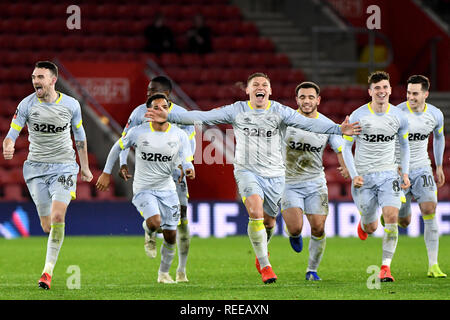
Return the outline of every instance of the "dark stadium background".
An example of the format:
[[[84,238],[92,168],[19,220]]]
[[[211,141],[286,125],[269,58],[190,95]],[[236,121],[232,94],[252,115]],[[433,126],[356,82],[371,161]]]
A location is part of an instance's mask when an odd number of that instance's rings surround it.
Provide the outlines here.
[[[368,101],[366,78],[371,70],[384,70],[390,73],[393,90],[390,103],[397,104],[405,100],[405,81],[411,74],[424,74],[431,79],[431,93],[428,102],[437,105],[450,120],[450,40],[449,36],[450,4],[449,0],[433,1],[407,0],[388,1],[348,0],[259,0],[233,1],[229,0],[81,1],[26,1],[0,3],[0,132],[3,139],[9,129],[11,119],[19,102],[33,91],[30,75],[37,60],[51,60],[59,64],[60,74],[57,89],[77,98],[82,104],[84,126],[87,133],[90,166],[95,178],[90,184],[78,180],[77,198],[68,208],[66,234],[141,234],[141,218],[131,203],[131,183],[124,184],[116,175],[110,193],[96,192],[94,185],[102,169],[110,147],[119,136],[132,110],[145,101],[147,83],[154,75],[166,75],[172,79],[174,87],[171,97],[173,101],[190,109],[207,110],[247,98],[237,82],[245,82],[248,75],[257,71],[267,73],[271,80],[274,100],[295,108],[294,89],[300,81],[311,80],[320,84],[322,100],[319,111],[339,123],[356,108]],[[207,164],[202,154],[212,148],[202,128],[197,128],[196,179],[189,182],[192,234],[202,236],[222,236],[245,233],[247,215],[238,196],[230,162],[218,149],[212,155],[222,163]],[[16,145],[16,154],[11,162],[0,157],[0,223],[9,221],[14,210],[20,205],[29,214],[31,235],[42,235],[38,217],[22,177],[22,165],[28,153],[27,129],[23,129]],[[336,169],[338,162],[330,148],[323,154],[331,202],[335,211],[326,232],[347,237],[351,225],[356,236],[357,211],[340,206],[351,204],[350,181],[342,179]],[[176,51],[159,54],[146,52],[145,30],[157,13],[162,13],[175,36]],[[204,54],[189,53],[187,49],[186,33],[197,13],[202,14],[212,31],[212,52]],[[441,233],[450,233],[450,183],[439,189],[438,216],[442,224]],[[78,5],[81,13],[81,29],[68,29],[67,22],[72,13],[66,10],[71,5]],[[373,13],[366,10],[371,5],[377,5],[380,10],[380,29],[367,29],[367,23]],[[225,133],[230,126],[217,126],[215,142],[224,147]],[[448,147],[443,159],[446,176],[450,180]],[[415,209],[416,228],[412,235],[424,229]],[[133,163],[131,155],[128,162],[132,168]],[[232,152],[226,148],[222,148],[223,153]],[[446,128],[448,146],[450,141]]]

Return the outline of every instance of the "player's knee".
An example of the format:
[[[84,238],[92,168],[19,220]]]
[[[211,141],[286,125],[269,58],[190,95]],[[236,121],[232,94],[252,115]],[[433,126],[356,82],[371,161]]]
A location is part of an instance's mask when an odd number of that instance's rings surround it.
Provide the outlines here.
[[[378,226],[376,222],[375,222],[364,226],[365,232],[369,234],[371,234],[375,232],[376,231]]]
[[[436,204],[434,203],[428,203],[426,204],[421,206],[421,211],[423,216],[425,216],[433,214],[436,212]]]
[[[324,233],[324,226],[312,226],[311,229],[311,234],[316,237],[321,237]]]
[[[160,215],[155,215],[150,218],[146,219],[146,223],[148,228],[153,231],[160,229],[161,219]]]
[[[297,225],[286,225],[287,230],[290,236],[295,236],[293,237],[300,235],[302,230],[302,227],[303,226],[295,224]]]
[[[264,220],[264,225],[266,229],[271,229],[275,227],[276,221],[275,219],[271,217],[269,218],[265,217]]]
[[[168,244],[175,244],[176,242],[176,230],[163,230],[163,236],[165,240]]]
[[[51,219],[52,223],[64,223],[65,218],[65,214],[61,212],[54,212],[52,213],[52,217]]]
[[[411,221],[410,216],[406,218],[399,218],[398,221],[398,225],[403,228],[404,228],[408,227]]]

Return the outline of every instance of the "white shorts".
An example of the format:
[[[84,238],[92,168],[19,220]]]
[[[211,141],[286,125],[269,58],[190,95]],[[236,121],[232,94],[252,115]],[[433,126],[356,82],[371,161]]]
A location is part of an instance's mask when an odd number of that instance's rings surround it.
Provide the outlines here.
[[[263,208],[264,212],[273,217],[277,216],[279,212],[281,199],[285,184],[285,176],[269,178],[262,177],[248,170],[235,170],[234,173],[235,178],[241,198],[245,202],[246,198],[254,194],[259,195],[263,201]]]
[[[180,206],[177,194],[175,191],[142,190],[134,195],[132,201],[133,204],[144,219],[147,219],[155,215],[161,215],[161,228],[164,230],[176,230],[180,217]]]
[[[325,178],[321,177],[320,178],[312,180],[301,182],[294,184],[286,184],[281,203],[281,208],[282,212],[287,209],[292,208],[299,208],[306,214],[311,214],[328,215],[328,192]]]
[[[28,160],[24,162],[23,169],[24,178],[31,196],[36,206],[39,216],[46,216],[50,215],[52,201],[60,201],[65,203],[68,205],[70,201],[76,198],[76,191],[77,175],[79,171],[79,167],[76,162],[70,163],[46,163],[31,161]]]
[[[419,204],[425,202],[432,202],[437,203],[437,189],[432,170],[430,166],[418,168],[410,170],[409,176],[411,187],[404,191],[406,200],[406,202],[402,204],[401,209],[400,207],[399,217],[406,217],[411,215],[411,202],[413,197]]]
[[[378,207],[392,206],[400,209],[401,205],[401,197],[403,194],[400,187],[400,179],[397,172],[393,171],[384,171],[380,172],[375,172],[363,175],[364,183],[361,188],[354,188],[353,183],[351,189],[353,199],[362,217],[364,224],[368,224],[378,220],[377,211]]]

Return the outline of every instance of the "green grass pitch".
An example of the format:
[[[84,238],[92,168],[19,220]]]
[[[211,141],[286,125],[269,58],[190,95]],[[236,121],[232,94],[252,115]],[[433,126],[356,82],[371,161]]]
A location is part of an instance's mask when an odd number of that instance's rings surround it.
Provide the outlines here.
[[[219,239],[213,238],[192,238],[187,270],[190,282],[170,285],[157,283],[157,272],[160,261],[160,254],[154,259],[148,259],[143,250],[143,236],[112,236],[92,237],[66,236],[54,273],[51,291],[39,290],[37,284],[44,263],[47,237],[34,237],[10,240],[0,239],[0,300],[199,300],[392,300],[448,300],[450,296],[450,278],[434,279],[426,277],[428,262],[423,237],[411,238],[401,235],[391,268],[396,283],[381,283],[379,289],[368,289],[367,282],[372,273],[367,273],[367,268],[372,265],[379,266],[381,261],[381,239],[370,237],[364,242],[356,238],[328,238],[325,252],[319,271],[322,281],[310,282],[303,280],[307,264],[309,238],[304,238],[304,251],[298,254],[291,249],[287,238],[276,236],[271,240],[269,247],[271,263],[278,277],[276,284],[264,285],[254,266],[255,258],[248,237],[240,236]],[[450,275],[450,236],[441,236],[439,258],[441,269]],[[69,272],[72,265],[78,266],[80,271],[80,289],[68,289],[67,280],[74,274]],[[174,277],[178,259],[176,255],[170,272]],[[158,238],[158,250],[163,240]]]

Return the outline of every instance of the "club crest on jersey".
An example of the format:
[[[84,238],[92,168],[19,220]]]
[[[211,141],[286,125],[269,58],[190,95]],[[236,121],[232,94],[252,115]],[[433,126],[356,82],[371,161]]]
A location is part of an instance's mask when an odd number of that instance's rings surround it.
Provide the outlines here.
[[[175,148],[177,145],[177,143],[175,142],[169,142],[167,143],[171,149]]]

